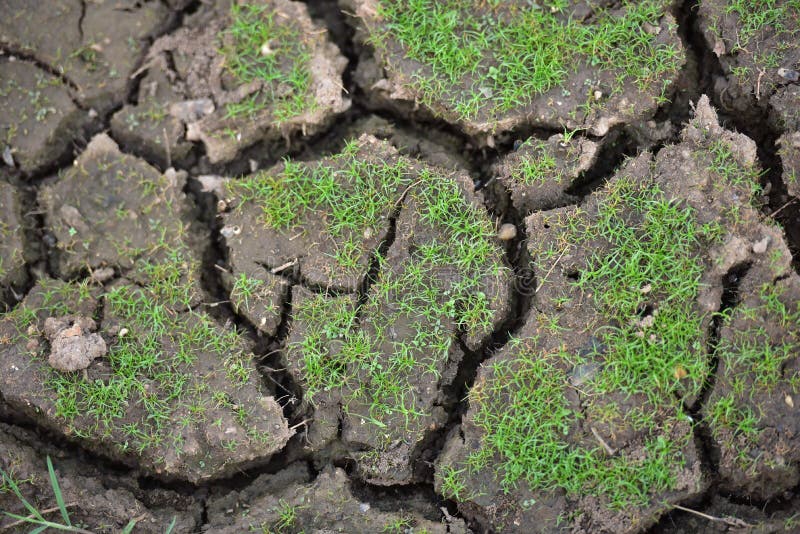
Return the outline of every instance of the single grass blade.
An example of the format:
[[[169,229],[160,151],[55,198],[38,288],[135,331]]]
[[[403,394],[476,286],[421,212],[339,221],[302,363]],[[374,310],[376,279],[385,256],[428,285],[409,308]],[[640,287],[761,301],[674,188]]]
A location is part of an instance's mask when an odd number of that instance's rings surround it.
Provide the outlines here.
[[[124,528],[122,531],[122,534],[129,534],[134,531],[133,530],[138,521],[138,519],[133,519],[129,521],[129,522]]]
[[[58,483],[49,454],[47,457],[47,464],[49,476],[59,510],[63,519],[64,519],[66,526],[72,526],[69,517],[60,487]]]
[[[25,499],[15,481],[8,475],[4,472],[2,472],[2,476],[8,486],[33,517],[41,521],[45,521],[43,517],[35,507]],[[13,515],[7,512],[3,512],[9,515]]]
[[[173,531],[175,527],[177,519],[176,515],[172,520],[164,534],[172,534]]]

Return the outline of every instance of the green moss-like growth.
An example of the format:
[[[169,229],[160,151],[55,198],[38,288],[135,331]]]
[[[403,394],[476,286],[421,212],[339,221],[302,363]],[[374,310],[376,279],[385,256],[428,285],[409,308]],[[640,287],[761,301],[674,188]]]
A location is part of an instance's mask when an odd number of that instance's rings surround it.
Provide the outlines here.
[[[273,169],[231,184],[229,191],[239,204],[226,219],[226,224],[249,225],[260,243],[268,243],[271,257],[261,263],[268,267],[296,264],[302,286],[292,289],[292,327],[286,352],[287,364],[303,383],[305,400],[314,408],[342,404],[348,422],[346,440],[363,443],[375,454],[401,443],[408,448],[419,442],[431,426],[441,423],[444,412],[435,405],[441,389],[449,384],[464,353],[457,339],[477,351],[506,316],[509,273],[495,237],[495,229],[473,192],[467,175],[451,176],[399,155],[388,144],[366,136],[347,145],[342,152],[313,163],[285,162]],[[247,261],[258,263],[243,232],[228,239],[235,272]],[[342,272],[361,283],[339,283],[335,292],[308,280],[342,280]],[[396,238],[390,246],[386,244],[394,217]]]
[[[604,498],[613,509],[646,505],[652,494],[675,487],[677,473],[686,464],[682,452],[690,440],[690,433],[673,438],[673,430],[686,421],[675,392],[697,395],[708,370],[708,361],[703,357],[705,317],[694,305],[704,264],[699,252],[703,239],[691,208],[670,202],[657,184],[620,178],[607,187],[597,206],[596,216],[589,218],[577,210],[561,221],[563,236],[554,247],[537,255],[541,272],[567,251],[588,247],[587,261],[573,287],[590,302],[596,318],[585,328],[598,332],[588,351],[576,351],[551,343],[541,346],[536,338],[514,340],[505,351],[514,356],[491,363],[486,374],[470,393],[470,405],[477,407],[473,423],[482,430],[481,447],[468,456],[465,467],[473,474],[492,465],[502,487],[508,492],[524,481],[532,491],[564,490],[574,498],[591,495]],[[644,435],[642,456],[623,453],[609,458],[596,441],[588,446],[574,437],[584,416],[570,404],[565,392],[571,379],[586,396],[583,407],[593,426],[609,425],[630,428]],[[540,323],[539,334],[547,338],[570,330],[556,317]],[[658,303],[657,315],[634,322],[630,317],[648,317],[642,310],[645,302]],[[449,495],[458,488],[458,477],[446,477],[442,491]],[[553,303],[559,307],[577,303]]]
[[[618,81],[614,90],[620,90],[625,80],[630,80],[641,88],[652,86],[678,69],[679,52],[676,46],[659,41],[646,27],[658,27],[660,19],[667,11],[671,2],[652,0],[638,2],[624,1],[621,11],[596,10],[589,23],[582,23],[573,11],[588,8],[582,2],[550,1],[536,5],[524,2],[449,0],[443,2],[428,0],[407,0],[402,2],[380,1],[380,17],[383,21],[382,30],[373,34],[373,43],[377,48],[386,50],[392,40],[397,40],[408,57],[420,63],[420,68],[411,75],[423,102],[446,101],[460,118],[474,118],[480,114],[490,116],[530,103],[531,99],[557,86],[583,66],[592,69],[611,70]]]
[[[243,85],[258,81],[265,85],[260,91],[241,101],[227,104],[227,117],[251,116],[262,110],[270,108],[277,124],[313,109],[315,105],[314,95],[310,93],[311,75],[310,70],[311,48],[306,42],[302,29],[291,20],[269,6],[256,4],[233,4],[230,12],[231,22],[221,35],[222,51],[226,59],[226,66],[239,83]]]

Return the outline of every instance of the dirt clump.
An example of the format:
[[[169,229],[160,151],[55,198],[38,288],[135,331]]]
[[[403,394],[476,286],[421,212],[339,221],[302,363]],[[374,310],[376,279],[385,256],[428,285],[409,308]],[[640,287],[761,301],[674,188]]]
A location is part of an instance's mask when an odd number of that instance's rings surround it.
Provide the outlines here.
[[[204,240],[194,206],[182,191],[186,174],[168,170],[163,175],[143,161],[121,153],[106,135],[96,136],[72,168],[40,190],[48,233],[56,238],[54,270],[79,279],[67,282],[41,278],[19,306],[1,319],[3,366],[0,391],[8,403],[45,427],[75,438],[84,446],[126,463],[135,464],[152,475],[196,481],[219,477],[258,461],[267,461],[293,435],[271,390],[261,385],[250,342],[229,324],[220,325],[200,306],[207,298],[200,282]],[[63,373],[46,364],[47,349],[63,370],[83,369],[84,373]],[[104,285],[85,273],[101,273]]]
[[[508,155],[495,164],[492,174],[510,191],[512,203],[519,212],[525,214],[575,203],[578,199],[566,191],[575,186],[582,175],[596,164],[599,151],[602,144],[583,137],[566,138],[562,135],[554,135],[545,140],[530,138]]]
[[[26,226],[23,216],[23,203],[20,195],[16,188],[5,181],[0,181],[0,285],[6,302],[13,302],[19,300],[17,291],[28,281],[28,274],[25,266],[27,261],[35,260],[38,255],[35,247],[28,243],[25,236]]]
[[[87,10],[81,0],[66,0],[57,5],[32,9],[30,3],[24,0],[3,0],[0,9],[5,15],[0,23],[0,45],[6,51],[35,59],[37,63],[46,65],[50,72],[58,72],[67,83],[67,90],[84,110],[92,109],[101,116],[125,100],[131,77],[144,54],[146,40],[166,28],[171,16],[169,9],[161,2],[153,1],[120,0],[95,2]]]
[[[71,139],[91,121],[88,115],[77,107],[71,98],[69,88],[58,78],[27,61],[20,60],[10,61],[0,55],[0,150],[6,151],[4,165],[19,168],[24,174],[31,174],[61,159],[69,151]]]
[[[800,131],[784,134],[778,141],[779,153],[782,161],[783,169],[783,181],[787,189],[788,194],[796,198],[800,197]]]
[[[594,135],[604,136],[614,125],[650,119],[667,96],[683,62],[683,49],[668,2],[626,3],[593,7],[582,1],[571,1],[546,9],[521,1],[487,5],[484,1],[423,7],[406,2],[391,3],[378,0],[342,0],[344,12],[351,14],[361,52],[354,80],[364,92],[368,105],[424,119],[437,118],[456,125],[491,147],[494,135],[525,126],[567,130],[584,129]],[[522,59],[536,56],[536,62]]]
[[[466,350],[480,350],[507,316],[510,277],[494,227],[486,215],[469,177],[464,172],[450,173],[400,155],[390,144],[367,135],[347,143],[339,153],[306,163],[292,161],[227,184],[230,212],[223,215],[224,228],[242,230],[226,238],[234,283],[232,290],[242,296],[241,286],[265,284],[276,269],[291,283],[291,322],[283,356],[286,368],[304,391],[300,412],[309,412],[306,436],[309,451],[318,451],[338,440],[356,456],[360,475],[376,484],[407,483],[416,480],[415,465],[430,436],[447,420],[442,405],[453,401],[442,392],[453,380]]]
[[[683,408],[697,403],[713,370],[715,339],[713,315],[729,305],[731,275],[759,256],[766,263],[772,249],[757,253],[766,235],[771,243],[783,243],[779,232],[766,225],[752,205],[760,190],[754,143],[743,135],[721,129],[707,97],[702,97],[680,143],[663,147],[656,156],[645,153],[627,161],[603,187],[577,206],[536,213],[526,220],[530,251],[538,280],[531,314],[521,332],[480,368],[469,396],[470,407],[459,430],[454,430],[436,466],[436,490],[458,502],[460,510],[491,528],[509,532],[525,532],[535,523],[543,532],[565,527],[577,532],[639,532],[649,527],[674,504],[701,495],[709,483],[693,433],[693,420]]]
[[[371,137],[365,136],[349,148],[358,150],[358,160],[352,151],[311,165],[291,162],[251,175],[243,180],[228,181],[225,199],[230,211],[224,214],[222,231],[229,249],[234,278],[243,273],[259,272],[295,276],[307,286],[336,291],[355,292],[367,274],[371,254],[386,237],[392,217],[403,190],[411,181],[403,175],[404,168],[396,149]],[[321,214],[315,207],[326,193],[340,202],[337,207],[342,212]],[[359,165],[358,182],[348,183],[346,174],[349,165]],[[384,170],[373,178],[367,174],[371,169]],[[290,204],[294,195],[302,197]]]
[[[698,20],[701,33],[707,47],[719,62],[721,73],[716,73],[713,82],[714,91],[726,112],[744,115],[749,118],[759,118],[769,109],[772,125],[779,130],[796,129],[798,118],[798,73],[796,69],[800,60],[800,49],[794,36],[794,29],[800,20],[800,10],[790,2],[777,2],[766,7],[752,2],[739,2],[733,5],[722,0],[711,0],[700,4],[698,11]]]
[[[199,260],[202,237],[199,233],[198,223],[192,218],[193,208],[183,192],[186,180],[186,173],[171,171],[163,174],[142,160],[122,153],[112,139],[105,134],[99,134],[93,138],[82,153],[60,179],[48,182],[40,191],[40,201],[45,212],[45,222],[57,243],[50,258],[55,270],[63,276],[74,276],[87,269],[91,272],[105,268],[130,269],[136,261],[151,252],[163,258],[179,241],[195,263]]]
[[[261,475],[247,489],[212,498],[209,503],[209,523],[215,532],[232,533],[255,529],[284,532],[308,531],[313,532],[399,532],[463,533],[469,532],[461,519],[433,521],[410,512],[398,511],[385,511],[373,503],[357,499],[350,487],[350,482],[344,471],[338,468],[328,468],[312,479],[305,467],[293,463],[285,470],[273,475]]]
[[[104,356],[107,352],[107,347],[105,342],[99,334],[95,333],[97,326],[93,320],[87,317],[48,317],[44,323],[44,333],[50,343],[50,354],[47,359],[51,367],[62,372],[69,372],[86,369],[94,359]]]
[[[185,161],[191,142],[202,142],[211,164],[231,161],[244,149],[258,142],[264,143],[268,151],[283,151],[293,137],[310,135],[330,125],[336,116],[351,105],[343,96],[341,77],[347,62],[334,44],[327,40],[326,32],[312,21],[303,3],[286,0],[261,0],[253,3],[236,2],[229,6],[201,10],[182,28],[157,40],[151,48],[142,70],[147,72],[142,80],[137,105],[124,107],[113,119],[112,128],[127,146],[159,161]]]
[[[65,523],[58,511],[56,499],[47,467],[47,457],[51,458],[59,488],[71,523],[96,532],[120,532],[132,519],[136,522],[135,532],[150,533],[163,533],[174,519],[176,532],[188,532],[198,527],[201,507],[190,498],[183,497],[169,490],[162,490],[160,502],[152,502],[138,486],[133,476],[108,474],[99,466],[76,457],[66,455],[55,446],[42,440],[30,431],[0,423],[0,470],[9,478],[0,484],[0,510],[26,517],[30,513],[11,491],[8,481],[12,481],[25,499],[43,513],[46,519],[58,523]],[[28,532],[35,526],[4,516],[0,522],[0,528],[8,532]]]

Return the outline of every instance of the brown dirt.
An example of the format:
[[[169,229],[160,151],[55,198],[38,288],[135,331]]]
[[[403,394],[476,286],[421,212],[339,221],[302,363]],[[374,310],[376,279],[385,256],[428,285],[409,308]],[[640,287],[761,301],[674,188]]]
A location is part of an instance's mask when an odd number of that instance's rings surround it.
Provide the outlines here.
[[[156,247],[158,240],[171,245],[185,239],[191,251],[191,261],[198,262],[201,256],[199,226],[191,214],[192,207],[184,193],[186,173],[174,172],[163,175],[144,161],[122,153],[112,139],[103,133],[92,139],[85,150],[59,180],[45,186],[41,190],[40,201],[45,212],[46,225],[58,243],[52,259],[54,270],[65,277],[72,277],[83,271],[111,267],[118,271],[130,269],[136,260],[154,253],[163,256],[168,250]]]
[[[800,130],[792,133],[788,133],[784,135],[777,141],[780,148],[779,153],[782,161],[783,169],[783,181],[786,186],[788,194],[794,197],[800,197]]]
[[[52,519],[58,518],[57,504],[46,465],[46,456],[52,458],[59,487],[73,523],[98,531],[120,531],[132,519],[137,519],[135,531],[148,534],[163,533],[165,528],[175,517],[175,532],[192,532],[200,523],[200,507],[190,499],[163,489],[157,499],[145,495],[133,476],[108,474],[101,467],[88,464],[79,458],[65,455],[57,446],[43,441],[30,431],[0,423],[0,468],[12,476],[26,499],[40,510],[54,510],[45,517]],[[0,491],[0,510],[25,516],[28,512],[10,491]],[[31,527],[24,524],[12,527],[13,521],[6,517],[0,523],[4,532],[16,533],[29,532]]]
[[[386,237],[389,227],[389,220],[395,209],[395,201],[382,206],[381,219],[386,222],[380,228],[358,228],[350,234],[335,238],[327,231],[327,220],[312,213],[298,219],[298,223],[289,228],[277,230],[266,227],[263,221],[261,208],[256,201],[239,202],[239,198],[246,193],[238,189],[237,181],[230,181],[225,196],[225,203],[233,209],[224,216],[223,233],[229,233],[226,239],[234,278],[241,273],[266,273],[256,278],[267,276],[267,270],[274,270],[278,273],[293,274],[305,284],[314,287],[339,291],[355,292],[363,282],[369,267],[370,255]],[[359,142],[365,160],[390,164],[399,158],[396,150],[372,137],[364,137]],[[356,265],[352,270],[339,267],[335,257],[343,242],[354,236],[359,240]],[[264,172],[268,175],[279,176],[283,169],[282,164]],[[337,164],[324,160],[318,163],[339,170]],[[396,200],[400,197],[402,190],[398,190]]]
[[[682,143],[663,148],[654,159],[647,153],[627,162],[606,187],[622,179],[651,180],[676,200],[694,208],[701,225],[713,221],[727,222],[726,210],[732,204],[739,205],[739,220],[730,227],[720,244],[699,252],[705,267],[695,309],[706,316],[700,330],[709,331],[712,314],[721,307],[725,276],[735,266],[770,257],[773,247],[757,256],[751,248],[767,234],[783,254],[780,272],[771,272],[776,276],[786,272],[790,257],[779,233],[762,223],[747,201],[749,194],[746,186],[718,186],[719,177],[712,169],[705,153],[713,139],[724,141],[739,164],[746,167],[755,164],[755,144],[747,138],[721,129],[706,97],[698,104],[695,118],[684,131]],[[518,336],[528,345],[508,345],[491,362],[514,361],[524,346],[534,346],[545,353],[566,348],[566,353],[580,353],[589,347],[589,363],[581,365],[581,377],[588,366],[603,367],[603,358],[595,356],[596,334],[604,325],[593,301],[570,282],[585,269],[590,258],[605,247],[603,240],[584,243],[579,247],[562,246],[569,234],[564,222],[577,215],[574,207],[534,214],[527,219],[528,235],[537,237],[529,244],[540,278],[531,315]],[[571,527],[577,531],[596,532],[636,531],[646,527],[671,508],[668,504],[700,495],[708,482],[701,474],[700,454],[691,438],[682,452],[684,467],[675,473],[677,483],[670,492],[649,495],[649,504],[641,509],[628,508],[611,513],[602,499],[564,495],[557,492],[532,492],[519,488],[506,497],[489,471],[467,478],[467,494],[483,495],[463,501],[462,508],[470,516],[474,515],[500,531],[527,532],[531,525],[548,525],[544,530],[555,528],[555,519],[562,514],[575,514],[579,517]],[[639,448],[648,434],[621,419],[608,420],[606,407],[616,403],[623,414],[648,403],[643,397],[608,394],[598,397],[585,392],[586,384],[564,391],[572,409],[583,414],[578,426],[569,430],[571,446],[595,442],[598,433],[610,448],[633,458],[645,453]],[[459,433],[454,434],[438,462],[440,476],[445,465],[459,469],[470,452],[480,445],[483,433],[474,421],[476,406],[471,406]],[[666,397],[663,405],[651,407],[663,433],[677,439],[691,435],[691,426],[685,423],[672,423],[680,406]],[[602,190],[586,199],[578,216],[589,225],[604,194]],[[704,376],[687,378],[695,383],[694,389],[676,383],[676,394],[683,396],[690,407],[695,401]],[[488,387],[495,379],[492,365],[486,364],[480,369],[474,388]],[[563,374],[565,383],[574,382],[575,372],[567,362],[556,361],[554,371]],[[696,358],[706,358],[707,336],[695,345]],[[518,504],[530,500],[547,503],[527,510]],[[660,296],[648,295],[656,315]],[[778,336],[791,336],[785,326],[775,328]],[[556,332],[549,328],[550,319],[559,321]],[[743,284],[741,291],[752,294],[755,288]],[[544,255],[552,247],[563,253]],[[752,485],[747,488],[747,494],[757,495]],[[563,306],[563,297],[569,297],[570,306]],[[790,478],[782,486],[793,486]],[[786,464],[795,464],[787,457]]]
[[[0,180],[0,241],[0,284],[5,288],[14,287],[19,288],[26,282],[28,277],[25,265],[27,248],[24,237],[24,229],[22,207],[18,193],[15,188],[6,182]]]
[[[789,103],[797,99],[797,86],[781,74],[781,69],[796,69],[800,61],[800,48],[793,39],[781,34],[779,28],[793,28],[800,19],[795,10],[788,9],[786,17],[771,23],[763,24],[753,33],[749,31],[746,23],[721,0],[702,1],[698,9],[698,18],[702,35],[709,50],[718,58],[722,72],[714,78],[714,92],[718,94],[726,112],[744,114],[750,118],[770,105],[774,110],[773,121],[778,128],[790,127],[798,121],[797,107]]]
[[[14,164],[26,173],[32,173],[59,160],[69,148],[71,136],[79,132],[90,120],[86,112],[79,109],[72,100],[68,89],[61,80],[27,61],[10,61],[0,58],[0,126],[2,149],[9,148]]]
[[[92,4],[91,9],[86,9],[81,0],[66,0],[55,6],[41,6],[35,9],[25,0],[3,0],[0,9],[5,15],[0,22],[0,47],[11,52],[32,57],[52,70],[61,73],[69,83],[70,93],[83,109],[94,109],[100,116],[122,103],[126,95],[130,78],[144,54],[147,40],[167,26],[171,13],[162,3],[151,0],[106,0]]]
[[[261,87],[252,83],[242,84],[225,71],[225,57],[220,52],[220,35],[230,24],[227,6],[210,9],[194,17],[188,25],[156,41],[151,48],[144,66],[147,72],[140,85],[138,105],[126,107],[115,116],[111,125],[132,150],[140,149],[142,154],[155,156],[159,161],[185,161],[190,141],[202,141],[211,164],[231,161],[245,148],[257,142],[268,144],[267,149],[277,151],[298,134],[311,135],[330,125],[336,116],[349,108],[351,102],[342,96],[341,76],[347,62],[335,46],[326,39],[325,31],[310,20],[304,4],[287,0],[260,0],[252,5],[264,5],[281,23],[294,25],[310,51],[309,67],[311,82],[308,91],[317,106],[280,121],[272,107],[242,117],[229,117],[225,106],[242,102],[258,91],[281,91],[280,87]],[[176,106],[201,100],[208,101],[203,105],[195,105],[195,110],[204,110],[193,115],[182,114]]]
[[[342,469],[328,468],[311,481],[311,475],[304,466],[292,464],[286,470],[273,475],[263,475],[254,481],[247,489],[211,499],[209,506],[210,527],[221,534],[231,534],[256,529],[283,532],[297,532],[301,529],[316,532],[428,532],[432,534],[466,533],[467,529],[462,520],[455,519],[448,523],[429,520],[409,511],[387,512],[380,509],[373,503],[358,500],[351,490],[349,478]]]

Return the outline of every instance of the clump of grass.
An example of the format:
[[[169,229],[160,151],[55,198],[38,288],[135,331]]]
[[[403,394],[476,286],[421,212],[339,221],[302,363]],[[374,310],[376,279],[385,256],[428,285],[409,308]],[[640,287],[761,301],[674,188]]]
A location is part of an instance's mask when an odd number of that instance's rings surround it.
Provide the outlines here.
[[[523,184],[529,186],[537,185],[541,186],[550,181],[560,183],[563,179],[563,173],[557,170],[557,162],[549,145],[544,141],[539,141],[532,147],[533,153],[523,156],[512,174],[517,179]]]
[[[800,16],[800,1],[796,0],[779,1],[775,0],[728,0],[724,9],[725,14],[736,16],[738,21],[738,32],[733,52],[746,49],[751,42],[756,36],[765,31],[773,32],[778,35],[785,34],[794,35],[797,30],[794,24]]]
[[[758,445],[763,426],[763,411],[759,405],[760,399],[797,395],[800,390],[800,373],[787,371],[786,364],[797,357],[800,346],[800,337],[795,326],[800,323],[800,303],[790,302],[786,295],[785,286],[765,282],[760,288],[756,299],[742,304],[724,317],[723,329],[724,335],[717,348],[717,353],[724,370],[718,384],[724,384],[723,393],[713,396],[707,409],[709,416],[709,424],[715,438],[726,446],[739,452],[737,462],[742,469],[749,469],[758,459],[749,454]]]
[[[329,158],[322,164],[307,164],[286,159],[279,171],[265,171],[257,173],[230,185],[232,194],[241,199],[241,208],[252,202],[260,208],[265,227],[281,231],[298,229],[306,225],[317,225],[321,219],[325,221],[325,233],[338,244],[334,256],[337,264],[344,273],[360,273],[370,252],[365,248],[366,236],[376,235],[386,226],[389,216],[394,212],[402,189],[411,183],[409,163],[403,159],[378,160],[363,156],[355,140],[346,146],[342,152]]]
[[[186,426],[210,424],[206,412],[212,411],[212,384],[233,391],[249,383],[254,369],[243,341],[235,330],[223,330],[205,313],[192,309],[197,299],[199,263],[187,247],[161,233],[161,239],[148,250],[149,255],[136,259],[127,275],[134,283],[118,283],[104,289],[94,288],[87,282],[67,282],[41,280],[25,303],[6,315],[17,331],[15,342],[23,345],[40,330],[45,318],[81,314],[96,299],[103,301],[104,313],[101,332],[115,324],[117,333],[105,332],[111,339],[106,357],[111,373],[101,381],[80,373],[64,374],[44,366],[44,386],[55,395],[54,415],[66,424],[71,434],[85,439],[112,438],[122,453],[139,452],[169,445],[180,454],[183,443],[182,431]],[[222,364],[223,381],[199,374],[195,365],[201,354]],[[271,438],[250,424],[250,414],[246,410],[236,418],[248,433],[246,439],[265,441]],[[212,370],[211,376],[219,374],[221,370]],[[30,357],[39,358],[34,349]]]
[[[329,227],[344,227],[340,213],[353,214],[359,227],[377,225],[381,211],[397,205],[404,190],[399,185],[409,184],[405,210],[413,210],[416,221],[413,253],[393,259],[377,254],[378,275],[360,307],[348,297],[331,298],[319,295],[295,304],[295,324],[302,325],[303,338],[288,344],[288,360],[298,362],[308,398],[313,402],[321,393],[332,391],[342,395],[347,412],[381,429],[396,427],[412,431],[426,412],[429,400],[420,396],[420,379],[438,381],[458,331],[474,336],[489,335],[497,304],[487,290],[487,279],[504,277],[502,253],[494,241],[494,230],[484,211],[468,203],[457,181],[427,169],[413,171],[410,162],[365,163],[356,159],[353,146],[314,170],[315,180],[306,178],[286,180],[285,176],[296,177],[294,170],[276,178],[284,195],[300,205],[290,211],[296,216],[284,223],[291,226],[308,214],[328,221]],[[329,188],[325,180],[334,173],[348,181]],[[342,201],[356,204],[345,212],[335,209]],[[345,171],[337,171],[344,157],[348,164]]]
[[[728,142],[721,140],[710,141],[707,151],[698,152],[698,156],[705,154],[709,161],[707,166],[709,170],[715,172],[722,180],[718,187],[729,185],[742,188],[753,198],[761,191],[760,180],[762,173],[755,162],[747,166],[741,165],[737,160]]]
[[[685,463],[682,451],[691,438],[688,432],[676,438],[673,430],[684,418],[676,393],[698,393],[709,366],[704,356],[703,315],[694,308],[703,266],[699,251],[703,239],[692,208],[669,201],[656,183],[620,178],[608,185],[591,219],[580,211],[558,223],[565,235],[557,240],[557,247],[591,247],[595,249],[573,286],[594,303],[601,323],[586,326],[595,331],[604,350],[601,368],[580,387],[586,394],[586,411],[593,419],[605,418],[641,431],[645,454],[639,458],[622,453],[609,458],[602,449],[587,447],[570,438],[583,415],[572,408],[565,395],[568,370],[591,360],[594,356],[568,350],[565,346],[543,350],[538,339],[512,340],[506,350],[513,357],[492,362],[487,376],[470,391],[470,405],[475,407],[474,423],[482,430],[480,448],[468,454],[462,476],[444,479],[443,491],[449,495],[456,490],[463,495],[467,490],[460,486],[468,475],[494,464],[500,487],[511,492],[522,481],[534,490],[562,489],[572,496],[593,495],[603,498],[612,509],[645,505],[652,494],[671,489],[676,483],[676,473]],[[647,329],[636,321],[647,302],[657,303],[658,313]],[[614,399],[618,396],[646,399],[624,409]],[[560,327],[557,316],[542,335],[559,335]],[[552,262],[557,251],[536,260]]]
[[[226,66],[234,77],[243,85],[259,80],[264,84],[261,90],[239,102],[226,104],[228,117],[251,116],[269,108],[278,124],[314,108],[316,104],[314,97],[310,92],[311,76],[309,65],[311,58],[310,36],[305,35],[296,21],[282,17],[266,5],[233,3],[230,14],[231,22],[221,39],[223,43],[222,52],[226,59]]]
[[[641,89],[661,84],[663,79],[677,71],[680,61],[676,45],[663,43],[645,29],[646,25],[658,25],[659,19],[667,13],[670,3],[662,0],[624,1],[622,14],[598,8],[590,23],[584,24],[572,18],[567,2],[546,2],[545,6],[519,2],[460,0],[414,0],[392,1],[385,0],[380,3],[383,28],[373,36],[373,44],[379,49],[387,49],[390,38],[399,41],[408,57],[423,64],[412,76],[424,102],[445,101],[460,118],[492,116],[529,103],[531,99],[562,83],[582,65],[613,72],[616,78],[615,92],[620,90],[627,79]]]

